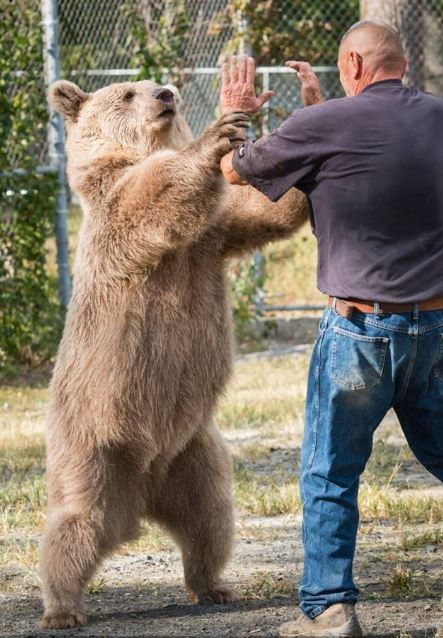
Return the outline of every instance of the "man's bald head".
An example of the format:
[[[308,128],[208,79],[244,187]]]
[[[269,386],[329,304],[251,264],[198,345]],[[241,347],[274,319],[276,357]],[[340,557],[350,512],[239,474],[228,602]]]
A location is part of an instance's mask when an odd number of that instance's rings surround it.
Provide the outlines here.
[[[405,72],[406,64],[405,55],[399,32],[393,27],[387,23],[375,21],[361,21],[351,26],[342,38],[339,50],[339,66],[342,83],[348,96],[358,93],[370,83],[382,79],[401,78]]]
[[[387,23],[375,21],[362,21],[351,26],[342,38],[340,48],[345,50],[356,49],[359,54],[366,60],[378,68],[382,68],[387,71],[394,71],[401,70],[404,62],[405,54],[399,33],[396,29]]]

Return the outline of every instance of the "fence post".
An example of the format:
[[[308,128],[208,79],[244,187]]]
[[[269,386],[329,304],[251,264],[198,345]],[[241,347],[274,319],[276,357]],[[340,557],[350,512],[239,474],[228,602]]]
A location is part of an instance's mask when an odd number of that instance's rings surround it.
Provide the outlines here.
[[[56,202],[56,221],[55,225],[56,237],[59,299],[62,305],[66,307],[69,301],[71,290],[69,259],[67,221],[67,192],[65,171],[64,133],[62,117],[49,105],[49,119],[48,136],[50,163],[57,172],[58,182],[58,188]],[[57,0],[42,0],[41,5],[44,43],[45,79],[47,87],[60,78],[57,6]]]
[[[263,119],[262,120],[262,134],[266,136],[269,132],[270,108],[269,100],[263,105],[262,110]],[[262,77],[262,84],[261,89],[263,92],[268,91],[270,87],[270,83],[269,68],[263,68]]]

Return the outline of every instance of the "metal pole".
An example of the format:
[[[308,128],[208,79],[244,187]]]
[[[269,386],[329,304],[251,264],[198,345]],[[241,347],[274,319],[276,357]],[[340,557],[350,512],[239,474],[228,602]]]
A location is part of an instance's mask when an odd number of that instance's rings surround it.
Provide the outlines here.
[[[262,127],[262,131],[263,135],[267,135],[269,132],[270,108],[269,101],[263,105],[262,113],[263,113]],[[267,68],[263,73],[262,91],[268,91],[270,87],[270,83],[269,70]]]
[[[71,283],[69,261],[67,220],[68,205],[65,170],[64,133],[62,117],[49,105],[49,119],[48,136],[50,161],[57,173],[58,179],[58,187],[56,203],[56,221],[55,225],[56,237],[59,297],[62,305],[67,307],[71,292]],[[57,0],[42,0],[41,6],[44,37],[45,84],[49,86],[60,77],[57,6]]]

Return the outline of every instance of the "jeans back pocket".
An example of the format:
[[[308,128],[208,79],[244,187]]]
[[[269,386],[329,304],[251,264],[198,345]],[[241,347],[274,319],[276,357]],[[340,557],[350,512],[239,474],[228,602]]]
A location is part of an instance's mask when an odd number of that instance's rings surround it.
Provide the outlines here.
[[[350,390],[357,390],[371,387],[380,383],[390,339],[382,336],[377,337],[358,334],[334,326],[333,335],[331,365],[331,377],[339,384]]]

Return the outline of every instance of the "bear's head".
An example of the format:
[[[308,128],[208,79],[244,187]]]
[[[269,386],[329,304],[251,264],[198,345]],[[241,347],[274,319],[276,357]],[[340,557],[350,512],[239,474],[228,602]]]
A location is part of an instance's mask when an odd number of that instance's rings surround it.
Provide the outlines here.
[[[67,133],[67,151],[69,164],[72,170],[74,164],[84,166],[100,157],[108,157],[121,152],[135,160],[146,157],[152,152],[164,149],[181,150],[191,141],[192,135],[189,128],[179,110],[180,98],[178,90],[172,85],[161,86],[151,81],[128,82],[112,84],[91,93],[84,92],[76,84],[61,79],[50,86],[49,101],[56,110],[65,116]]]

